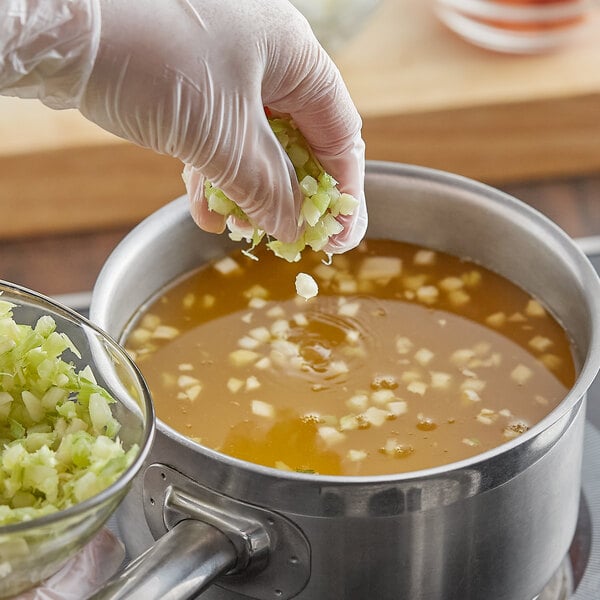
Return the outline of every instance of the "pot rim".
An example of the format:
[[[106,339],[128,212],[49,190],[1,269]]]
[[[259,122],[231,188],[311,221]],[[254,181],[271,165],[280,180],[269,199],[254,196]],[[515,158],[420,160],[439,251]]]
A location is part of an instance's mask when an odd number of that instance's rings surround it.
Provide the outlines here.
[[[201,445],[176,431],[157,417],[156,422],[157,430],[188,448],[233,469],[246,471],[263,477],[338,486],[363,484],[408,483],[417,480],[429,479],[474,467],[526,444],[549,428],[567,414],[582,400],[600,368],[600,278],[584,253],[556,223],[535,209],[514,197],[491,186],[460,175],[427,167],[384,161],[366,161],[367,179],[370,174],[398,176],[455,187],[492,200],[499,200],[509,205],[514,213],[527,221],[533,221],[550,235],[554,241],[562,246],[566,255],[578,267],[580,279],[586,278],[586,284],[594,287],[586,293],[592,328],[588,352],[572,387],[557,407],[523,434],[489,450],[466,459],[430,468],[393,474],[361,476],[345,476],[302,473],[282,470],[238,459]],[[165,224],[174,207],[183,209],[188,206],[186,196],[181,196],[150,215],[127,236],[130,240],[144,236],[145,225],[155,222]]]

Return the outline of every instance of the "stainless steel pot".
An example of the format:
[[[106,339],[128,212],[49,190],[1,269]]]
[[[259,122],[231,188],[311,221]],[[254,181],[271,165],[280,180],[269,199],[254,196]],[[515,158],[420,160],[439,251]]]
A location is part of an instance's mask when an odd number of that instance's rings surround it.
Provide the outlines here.
[[[540,592],[568,550],[578,514],[585,394],[599,367],[600,284],[591,265],[570,239],[546,218],[512,197],[462,177],[422,168],[386,163],[369,163],[365,187],[370,211],[369,237],[405,240],[476,260],[541,298],[571,334],[580,376],[560,406],[527,433],[495,449],[468,460],[428,470],[392,476],[338,477],[283,472],[233,459],[196,444],[158,421],[157,437],[144,474],[136,482],[121,511],[122,532],[130,554],[137,556],[159,538],[158,546],[98,598],[191,598],[216,575],[223,573],[202,598],[430,600],[530,600]],[[126,237],[107,261],[94,290],[90,317],[114,336],[120,336],[137,309],[173,279],[235,246],[227,238],[198,231],[188,214],[184,197],[153,214]],[[148,575],[159,562],[167,566],[162,575]]]

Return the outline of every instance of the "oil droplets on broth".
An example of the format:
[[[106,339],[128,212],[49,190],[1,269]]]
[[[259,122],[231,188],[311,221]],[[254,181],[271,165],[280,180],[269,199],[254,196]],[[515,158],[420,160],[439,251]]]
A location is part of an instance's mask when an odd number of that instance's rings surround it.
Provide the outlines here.
[[[355,250],[334,258],[332,266],[323,264],[315,253],[292,265],[260,249],[257,262],[236,253],[216,261],[177,282],[142,309],[130,327],[125,344],[138,363],[150,386],[159,418],[178,431],[211,448],[248,461],[282,469],[323,474],[364,475],[396,473],[446,464],[483,452],[521,434],[551,411],[563,398],[575,378],[568,337],[538,301],[507,280],[475,264],[455,257],[396,241],[368,240]],[[312,276],[318,285],[318,296],[307,299],[296,296],[293,283],[298,270]]]

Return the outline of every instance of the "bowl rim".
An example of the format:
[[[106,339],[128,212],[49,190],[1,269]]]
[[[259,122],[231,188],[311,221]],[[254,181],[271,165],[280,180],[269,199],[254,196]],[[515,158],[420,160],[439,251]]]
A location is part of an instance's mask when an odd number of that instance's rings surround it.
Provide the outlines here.
[[[3,291],[15,293],[19,296],[28,297],[48,306],[49,313],[54,313],[75,322],[78,326],[89,329],[109,343],[111,349],[116,351],[123,360],[128,364],[138,381],[142,396],[138,404],[145,410],[144,423],[144,432],[139,451],[131,465],[123,472],[116,481],[93,496],[64,509],[26,521],[4,525],[0,525],[0,536],[23,533],[32,529],[38,529],[49,526],[61,521],[70,519],[87,512],[111,499],[118,498],[126,489],[140,470],[148,455],[152,446],[156,429],[156,415],[150,392],[146,382],[140,370],[122,346],[111,336],[87,318],[76,311],[45,295],[21,285],[0,279],[0,300],[4,298]]]

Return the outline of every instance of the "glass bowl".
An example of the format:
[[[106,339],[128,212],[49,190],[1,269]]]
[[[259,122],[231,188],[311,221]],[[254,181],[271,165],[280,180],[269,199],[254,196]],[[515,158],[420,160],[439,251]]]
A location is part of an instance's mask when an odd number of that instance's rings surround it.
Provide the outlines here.
[[[93,537],[114,511],[127,492],[134,476],[138,473],[149,450],[154,434],[154,412],[149,392],[143,378],[133,362],[121,347],[92,323],[75,312],[41,295],[11,283],[0,281],[0,299],[14,303],[13,318],[16,323],[34,325],[41,316],[49,315],[56,321],[56,331],[65,333],[72,341],[81,354],[81,359],[68,350],[63,355],[64,360],[73,363],[77,372],[89,364],[98,383],[110,393],[116,401],[111,406],[112,413],[121,425],[118,436],[126,450],[136,443],[139,450],[131,465],[114,483],[96,495],[63,510],[27,521],[0,526],[0,598],[8,598],[35,585],[56,572]]]

